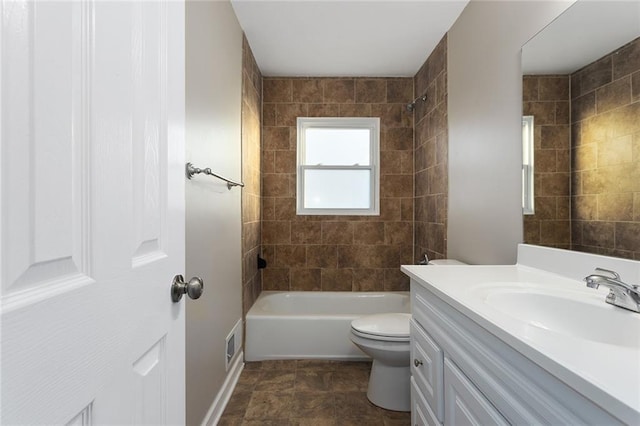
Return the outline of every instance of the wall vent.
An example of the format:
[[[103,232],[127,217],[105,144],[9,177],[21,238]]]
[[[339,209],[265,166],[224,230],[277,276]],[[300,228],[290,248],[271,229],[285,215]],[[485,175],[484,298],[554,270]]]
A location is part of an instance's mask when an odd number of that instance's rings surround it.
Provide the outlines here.
[[[233,328],[225,340],[225,369],[228,370],[230,366],[242,343],[242,320],[238,320],[238,321]]]

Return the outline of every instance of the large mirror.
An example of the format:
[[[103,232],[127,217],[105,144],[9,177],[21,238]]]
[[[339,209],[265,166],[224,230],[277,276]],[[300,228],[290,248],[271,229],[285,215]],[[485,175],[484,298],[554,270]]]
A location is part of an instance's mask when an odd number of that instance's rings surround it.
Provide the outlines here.
[[[524,215],[524,242],[529,243],[640,260],[640,1],[603,1],[579,0],[526,44],[522,51],[523,83],[523,115],[533,117],[534,152],[533,169],[534,190],[533,211]]]

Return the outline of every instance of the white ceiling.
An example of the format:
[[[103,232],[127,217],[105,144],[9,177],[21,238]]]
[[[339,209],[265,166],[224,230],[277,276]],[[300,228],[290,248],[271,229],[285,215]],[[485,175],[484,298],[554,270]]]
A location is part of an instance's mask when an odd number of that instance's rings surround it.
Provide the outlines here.
[[[234,10],[250,44],[258,65],[264,76],[414,76],[445,33],[449,30],[469,0],[405,0],[371,1],[302,0],[288,1],[256,0],[231,0]]]
[[[569,74],[598,59],[640,36],[640,0],[610,1],[594,1],[580,0],[575,3],[561,15],[533,38],[523,47],[522,56],[523,73],[528,75],[543,74]]]

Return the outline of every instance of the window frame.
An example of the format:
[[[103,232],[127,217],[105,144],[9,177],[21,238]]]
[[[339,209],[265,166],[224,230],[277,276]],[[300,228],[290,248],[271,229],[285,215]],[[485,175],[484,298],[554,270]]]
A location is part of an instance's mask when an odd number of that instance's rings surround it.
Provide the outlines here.
[[[534,115],[523,116],[522,123],[523,128],[522,141],[523,157],[522,164],[522,207],[524,215],[535,215],[535,178],[534,174],[535,170],[534,163]]]
[[[375,216],[380,214],[380,118],[374,117],[297,117],[297,148],[296,171],[296,215],[344,215]],[[305,170],[370,170],[370,194],[371,206],[365,209],[351,208],[308,208],[304,207],[305,184],[304,180]],[[345,129],[351,128],[356,129],[368,129],[370,136],[369,156],[370,162],[369,166],[327,165],[309,165],[303,164],[305,156],[306,140],[306,131],[310,128]]]

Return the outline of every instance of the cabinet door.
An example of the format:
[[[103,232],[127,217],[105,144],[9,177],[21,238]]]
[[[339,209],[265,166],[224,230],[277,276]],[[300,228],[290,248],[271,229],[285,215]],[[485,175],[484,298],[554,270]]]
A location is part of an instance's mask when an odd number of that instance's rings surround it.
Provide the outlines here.
[[[496,409],[459,369],[452,361],[445,357],[444,362],[445,404],[445,424],[458,426],[469,425],[508,425],[508,423]]]
[[[417,322],[412,319],[410,322],[411,338],[411,372],[414,379],[424,398],[439,421],[442,422],[444,416],[443,385],[443,364],[444,354],[442,350]]]
[[[411,424],[415,426],[443,426],[438,420],[433,412],[416,383],[416,382],[412,376],[411,381],[412,414],[412,420]]]

